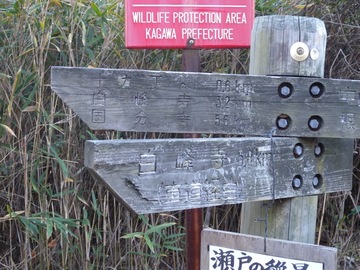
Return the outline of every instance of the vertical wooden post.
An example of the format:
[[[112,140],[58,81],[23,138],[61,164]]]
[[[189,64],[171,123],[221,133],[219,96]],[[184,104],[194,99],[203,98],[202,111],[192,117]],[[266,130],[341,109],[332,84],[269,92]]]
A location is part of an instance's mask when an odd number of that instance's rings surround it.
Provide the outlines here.
[[[186,264],[188,270],[200,270],[200,260],[201,242],[202,218],[202,208],[196,209],[185,210],[186,234]],[[192,72],[198,72],[200,69],[200,61],[199,50],[191,49],[184,49],[183,52],[182,59],[183,71]],[[187,137],[197,138],[200,134],[186,134]]]
[[[324,71],[326,40],[327,36],[324,24],[321,20],[314,18],[287,16],[279,16],[265,16],[256,18],[252,34],[250,57],[250,74],[257,75],[300,76],[323,77]],[[267,222],[256,222],[256,219],[265,219],[266,207],[263,207],[264,202],[248,203],[242,205],[241,220],[241,233],[265,236],[265,225],[267,225],[267,236],[274,238],[309,243],[315,243],[315,238],[317,203],[317,196],[306,197],[281,200],[275,201],[269,211]],[[285,159],[283,167],[287,166]]]

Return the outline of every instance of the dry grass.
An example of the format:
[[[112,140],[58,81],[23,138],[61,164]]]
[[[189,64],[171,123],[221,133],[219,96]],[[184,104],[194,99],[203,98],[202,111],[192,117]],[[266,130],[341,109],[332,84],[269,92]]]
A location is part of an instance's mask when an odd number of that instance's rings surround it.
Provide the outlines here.
[[[181,50],[128,50],[124,48],[123,31],[124,27],[122,1],[109,0],[95,1],[22,0],[10,1],[3,0],[0,5],[0,98],[0,269],[184,269],[184,252],[167,249],[157,244],[152,253],[145,241],[136,238],[124,239],[124,235],[136,232],[145,232],[152,226],[176,222],[161,234],[150,235],[152,242],[158,244],[172,236],[180,234],[173,247],[184,248],[183,212],[170,215],[148,215],[142,219],[129,213],[97,182],[83,168],[83,147],[85,139],[146,138],[176,137],[174,134],[114,132],[107,131],[95,132],[88,129],[49,89],[49,69],[51,65],[174,70],[181,70]],[[320,17],[326,22],[329,33],[327,75],[336,78],[350,78],[359,79],[359,14],[359,4],[346,1],[336,8],[330,4],[340,1],[329,1],[306,8],[294,8],[294,1],[283,1],[284,5],[274,5],[275,1],[257,1],[262,3],[260,14],[271,13],[301,13]],[[354,153],[354,188],[350,193],[329,194],[320,199],[319,216],[324,216],[319,237],[321,244],[339,247],[339,269],[359,269],[360,249],[359,214],[352,210],[360,205],[359,176],[359,146]],[[201,66],[204,72],[246,73],[249,60],[247,50],[209,50],[201,52]],[[236,206],[210,208],[210,227],[230,231],[239,231],[240,207]]]

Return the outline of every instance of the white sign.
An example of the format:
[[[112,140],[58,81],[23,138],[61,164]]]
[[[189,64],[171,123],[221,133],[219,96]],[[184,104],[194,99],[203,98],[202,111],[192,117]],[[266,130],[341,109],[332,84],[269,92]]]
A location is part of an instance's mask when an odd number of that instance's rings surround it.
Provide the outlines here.
[[[209,246],[209,269],[218,270],[287,270],[323,270],[323,263],[296,260],[279,257],[260,254],[248,252],[247,251],[235,250],[222,247],[214,246]]]
[[[335,248],[305,243],[269,238],[265,238],[260,236],[240,234],[238,233],[215,230],[208,228],[204,228],[201,235],[201,269],[204,270],[337,270],[337,249]]]

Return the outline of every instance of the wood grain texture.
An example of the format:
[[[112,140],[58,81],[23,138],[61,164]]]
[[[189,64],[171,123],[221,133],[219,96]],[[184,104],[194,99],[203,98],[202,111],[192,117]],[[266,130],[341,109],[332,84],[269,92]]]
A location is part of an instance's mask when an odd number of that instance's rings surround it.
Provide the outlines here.
[[[273,136],[322,137],[351,138],[360,137],[360,81],[346,80],[338,80],[304,77],[259,76],[174,72],[81,68],[53,67],[51,87],[60,97],[91,129],[100,130],[138,131],[157,132],[235,134],[267,136],[274,129]],[[320,124],[319,128],[311,129],[308,125],[313,119]],[[310,94],[310,89],[321,91],[318,96]],[[279,123],[285,118],[288,124],[284,129]],[[282,88],[285,92],[290,89],[289,96],[281,94]]]
[[[85,147],[85,164],[95,176],[111,190],[116,197],[138,214],[179,210],[270,199],[303,196],[351,189],[351,177],[352,173],[351,156],[347,155],[353,146],[353,140],[323,139],[319,141],[312,139],[280,138],[220,138],[218,139],[178,139],[87,141]],[[318,158],[314,153],[315,149],[320,143],[323,147],[323,153]],[[294,148],[299,145],[303,148],[301,156],[294,155]],[[294,186],[293,180],[296,176],[302,179],[299,187]],[[312,181],[316,175],[321,176],[320,183],[316,184]]]
[[[251,52],[250,74],[263,75],[299,76],[304,77],[323,77],[324,71],[325,55],[327,35],[324,22],[315,18],[279,15],[265,16],[257,17],[252,33]],[[290,50],[291,46],[297,42],[302,42],[306,44],[309,49],[309,56],[305,60],[300,62],[296,61],[291,57]],[[312,53],[317,52],[318,57],[315,61],[310,54],[311,50]]]
[[[297,260],[304,260],[306,261],[323,263],[326,270],[336,270],[337,264],[337,249],[328,247],[294,242],[269,238],[267,238],[266,245],[266,252],[264,252],[264,238],[257,236],[251,236],[243,234],[214,230],[207,228],[202,231],[201,264],[201,269],[206,270],[210,270],[209,265],[210,256],[214,255],[209,253],[208,249],[209,245],[222,247],[235,250],[240,250],[260,254],[280,257]]]
[[[323,22],[318,19],[312,18],[289,16],[264,16],[256,18],[252,34],[252,42],[250,60],[250,74],[258,75],[299,76],[300,80],[304,82],[312,77],[323,77],[326,45],[326,30]],[[272,201],[246,203],[242,205],[241,218],[241,233],[265,236],[265,232],[270,237],[308,243],[315,243],[315,238],[317,207],[317,195]],[[322,87],[322,83],[313,85],[312,101],[304,97],[302,111],[297,112],[300,118],[308,113],[312,114],[314,108],[318,106],[318,110],[325,104],[321,104],[324,100],[326,92],[327,99],[323,112],[318,111],[316,115],[324,119],[324,114],[328,114],[336,104],[341,104],[337,100],[348,100],[347,93],[351,95],[351,103],[357,98],[352,95],[353,91],[340,81],[324,80],[330,82],[326,89]],[[348,128],[352,129],[352,124],[355,117],[352,112],[341,109],[323,123],[333,131],[324,132],[328,135],[338,133],[337,137],[348,137],[340,135]],[[291,48],[301,42],[301,48],[308,48],[308,56],[302,61],[296,61],[292,56]],[[333,92],[328,89],[333,87],[338,82],[340,88]],[[255,222],[255,220],[266,218],[267,231],[265,231],[265,222]],[[315,90],[324,93],[319,97],[314,96]],[[350,147],[345,155],[352,156],[352,151]],[[318,137],[323,135],[314,131],[313,136]],[[267,215],[265,205],[271,206]],[[294,100],[292,94],[288,99]],[[340,146],[337,151],[343,151]],[[299,132],[298,136],[305,136]],[[341,85],[346,88],[341,89]],[[304,88],[302,94],[306,92]],[[338,123],[336,118],[340,119]]]

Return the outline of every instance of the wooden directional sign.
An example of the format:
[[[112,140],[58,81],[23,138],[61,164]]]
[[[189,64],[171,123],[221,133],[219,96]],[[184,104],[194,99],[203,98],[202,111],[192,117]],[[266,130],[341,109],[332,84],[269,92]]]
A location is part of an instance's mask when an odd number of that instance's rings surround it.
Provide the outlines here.
[[[206,270],[237,269],[247,270],[250,269],[269,269],[318,270],[337,270],[337,249],[328,247],[269,238],[266,239],[266,252],[264,252],[264,237],[255,236],[209,229],[203,229],[201,237],[202,241],[201,246],[201,269]]]
[[[79,68],[52,67],[52,88],[79,116],[91,129],[98,130],[142,131],[151,132],[238,134],[267,136],[271,131],[274,136],[360,138],[360,81],[296,77],[279,77],[175,72]]]
[[[225,204],[234,204],[250,201],[265,200],[319,194],[326,192],[351,190],[352,170],[352,158],[353,140],[323,139],[269,138],[220,138],[218,139],[179,139],[87,141],[85,147],[85,164],[95,176],[104,183],[115,196],[131,209],[139,214],[213,206]]]

